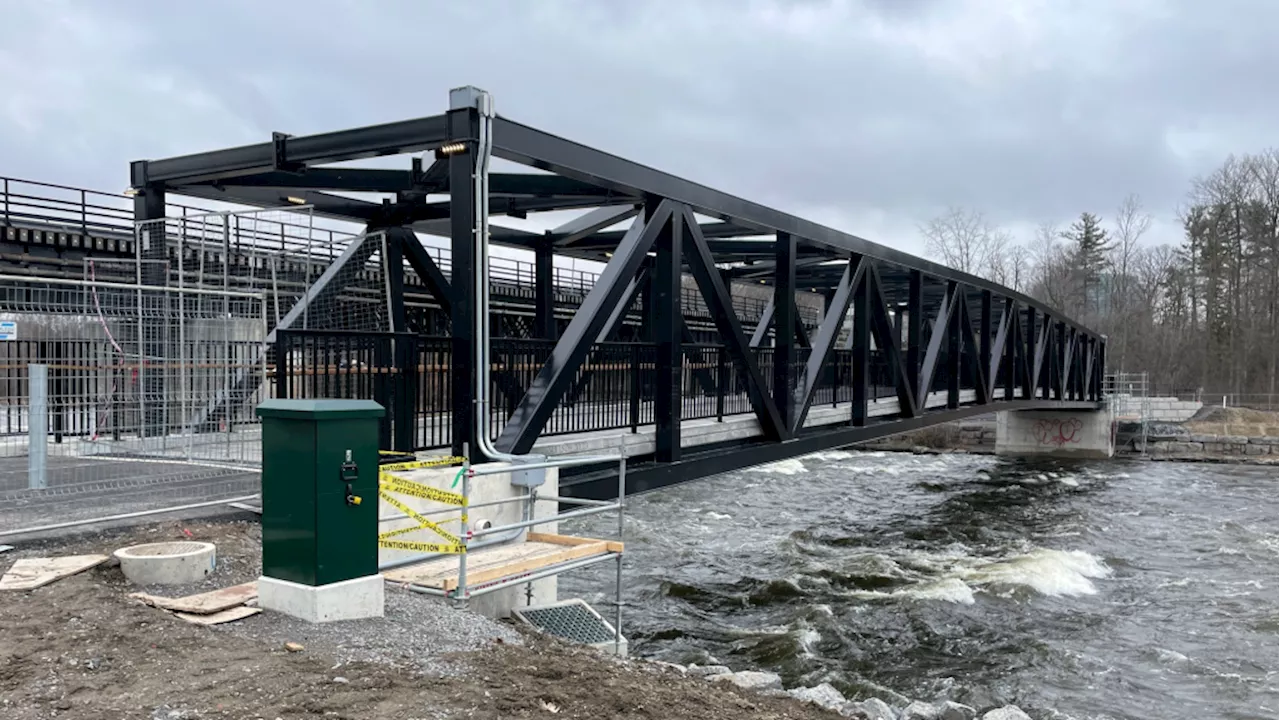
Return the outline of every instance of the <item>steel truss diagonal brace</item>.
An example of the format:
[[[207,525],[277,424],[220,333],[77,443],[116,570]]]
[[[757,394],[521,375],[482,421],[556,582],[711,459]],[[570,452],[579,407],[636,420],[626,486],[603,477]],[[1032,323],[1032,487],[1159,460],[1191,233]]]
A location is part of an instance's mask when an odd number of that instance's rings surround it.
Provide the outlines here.
[[[1011,301],[1005,303],[1005,309],[1002,315],[988,362],[987,373],[987,379],[988,397],[993,396],[996,383],[998,370],[1007,349],[1008,332],[1010,326],[1013,306]],[[1012,370],[1012,363],[1008,365]],[[1005,400],[1012,399],[1006,396]]]
[[[1036,334],[1034,356],[1032,366],[1032,397],[1035,397],[1036,388],[1042,387],[1041,378],[1046,349],[1048,342],[1051,325],[1048,318],[1045,318]],[[1049,394],[1046,387],[1046,400]]]
[[[982,404],[990,402],[990,390],[987,384],[987,369],[980,360],[981,354],[979,338],[974,334],[972,321],[965,292],[961,288],[958,292],[958,299],[960,315],[959,328],[963,345],[968,346],[969,352],[970,364],[974,372],[977,401]]]
[[[1084,387],[1082,388],[1086,398],[1093,399],[1097,398],[1090,398],[1093,388],[1093,372],[1095,360],[1097,353],[1096,341],[1087,338],[1086,343],[1086,357],[1084,371]]]
[[[942,344],[947,335],[951,317],[956,307],[959,294],[958,285],[951,284],[941,300],[930,335],[920,374],[920,386],[916,388],[917,410],[922,410],[931,388]]]
[[[355,237],[337,259],[327,267],[321,275],[306,291],[303,297],[298,300],[267,336],[266,343],[275,343],[277,329],[291,329],[309,308],[313,311],[318,307],[324,307],[341,288],[337,287],[334,282],[343,268],[350,264],[356,267],[362,267],[380,247],[381,232],[373,235],[362,234]]]
[[[812,349],[796,391],[796,413],[792,433],[798,432],[803,425],[824,366],[829,358],[837,337],[843,326],[855,289],[864,279],[866,270],[863,256],[853,256],[846,265],[826,313],[812,342]]]
[[[642,268],[636,276],[632,278],[622,296],[621,300],[612,311],[597,337],[596,342],[601,343],[608,341],[621,324],[627,313],[641,289],[647,283],[648,270]]]
[[[548,232],[547,235],[557,247],[568,246],[588,237],[601,230],[633,217],[639,213],[641,207],[634,205],[612,205],[596,208]]]
[[[727,348],[728,353],[738,368],[747,378],[747,389],[751,405],[766,437],[772,440],[783,440],[790,434],[772,397],[766,392],[763,377],[753,356],[746,337],[734,313],[731,298],[715,265],[714,259],[690,209],[684,206],[685,233],[687,262]]]
[[[1063,349],[1062,372],[1060,378],[1061,391],[1064,395],[1072,390],[1073,386],[1076,352],[1077,334],[1074,328],[1066,328],[1066,336]]]
[[[760,347],[767,335],[775,314],[775,300],[772,296],[767,302],[755,327],[749,342],[751,348]],[[795,321],[793,335],[798,346],[804,348],[810,347],[810,341],[801,323]],[[792,305],[794,316],[798,317],[798,306],[793,301]]]
[[[440,305],[444,315],[450,315],[452,311],[452,292],[450,282],[421,244],[414,232],[410,228],[399,227],[386,229],[389,241],[399,241],[405,258],[418,276]]]
[[[884,352],[891,367],[899,369],[895,376],[897,380],[895,387],[902,415],[909,418],[917,416],[923,401],[917,402],[915,393],[900,347],[900,338],[888,314],[888,301],[884,294],[877,263],[872,262],[870,266],[871,289],[874,291],[870,300],[872,331],[878,347]],[[855,377],[854,382],[860,381]]]
[[[756,348],[761,346],[768,332],[769,327],[772,322],[775,309],[775,300],[771,296],[760,315],[760,317],[749,342],[750,347]]]
[[[1013,384],[1015,388],[1020,382],[1022,388],[1021,399],[1028,399],[1032,384],[1031,365],[1031,357],[1028,351],[1028,341],[1025,329],[1026,325],[1021,316],[1020,305],[1014,304],[1014,311],[1011,321],[1013,325],[1013,335],[1012,339],[1014,356],[1014,364],[1013,371],[1015,379]]]
[[[662,201],[651,216],[637,218],[624,236],[613,256],[572,319],[547,360],[506,425],[496,443],[500,450],[517,454],[528,453],[590,352],[593,344],[639,270],[649,249],[672,215],[674,205],[668,201]]]

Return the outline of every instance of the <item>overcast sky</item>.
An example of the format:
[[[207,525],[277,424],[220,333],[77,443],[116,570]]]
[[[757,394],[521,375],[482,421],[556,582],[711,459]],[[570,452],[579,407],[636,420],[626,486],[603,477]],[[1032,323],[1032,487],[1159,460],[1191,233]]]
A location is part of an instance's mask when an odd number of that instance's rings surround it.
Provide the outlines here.
[[[918,224],[953,204],[979,210],[1021,233],[1044,221],[1065,223],[1084,209],[1107,216],[1127,193],[1138,192],[1159,220],[1155,240],[1178,240],[1173,215],[1193,176],[1210,171],[1230,153],[1254,152],[1277,144],[1280,93],[1277,0],[905,0],[737,2],[670,0],[611,2],[393,2],[389,0],[222,0],[215,2],[0,0],[0,174],[117,191],[128,185],[127,162],[268,140],[272,130],[303,134],[440,113],[449,88],[469,83],[491,91],[502,115],[887,244],[919,253]]]

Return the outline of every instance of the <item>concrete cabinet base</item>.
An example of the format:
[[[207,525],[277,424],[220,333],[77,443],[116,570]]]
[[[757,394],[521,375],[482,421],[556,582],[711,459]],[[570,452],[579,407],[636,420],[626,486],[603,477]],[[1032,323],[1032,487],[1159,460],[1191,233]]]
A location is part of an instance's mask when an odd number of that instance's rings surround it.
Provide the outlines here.
[[[384,616],[385,582],[382,576],[378,574],[317,586],[306,585],[264,576],[258,578],[258,603],[264,610],[280,612],[313,623]]]

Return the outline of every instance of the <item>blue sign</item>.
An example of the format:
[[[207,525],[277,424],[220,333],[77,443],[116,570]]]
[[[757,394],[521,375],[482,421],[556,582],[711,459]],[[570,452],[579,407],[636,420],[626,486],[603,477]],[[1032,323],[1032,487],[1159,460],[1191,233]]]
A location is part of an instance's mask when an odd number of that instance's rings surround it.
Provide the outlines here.
[[[17,321],[0,321],[0,341],[13,340],[17,340]]]

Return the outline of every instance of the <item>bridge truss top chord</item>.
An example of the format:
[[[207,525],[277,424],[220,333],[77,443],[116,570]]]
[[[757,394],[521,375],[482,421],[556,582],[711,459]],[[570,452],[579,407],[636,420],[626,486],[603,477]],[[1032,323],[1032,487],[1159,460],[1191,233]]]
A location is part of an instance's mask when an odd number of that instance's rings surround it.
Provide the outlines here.
[[[492,156],[529,167],[529,171],[490,173],[488,212],[519,218],[542,212],[581,211],[576,218],[542,233],[492,225],[491,242],[533,252],[534,338],[546,346],[522,363],[537,368],[518,384],[494,441],[503,452],[525,453],[592,374],[599,343],[609,343],[619,311],[638,305],[645,362],[653,374],[633,393],[652,400],[657,439],[651,461],[665,472],[697,458],[684,458],[679,431],[690,372],[704,392],[723,379],[701,376],[690,355],[685,294],[690,285],[707,311],[733,379],[733,391],[744,394],[766,444],[815,443],[805,417],[822,391],[846,392],[851,406],[847,428],[829,442],[854,442],[860,437],[927,424],[964,413],[1010,408],[1096,409],[1101,399],[1106,338],[1020,291],[752,202],[498,116],[492,122]],[[319,217],[359,223],[369,231],[385,231],[388,281],[394,297],[402,297],[404,265],[417,274],[450,317],[452,449],[475,448],[469,341],[476,290],[452,278],[468,278],[475,263],[475,188],[481,120],[477,108],[463,103],[438,116],[298,137],[275,132],[269,142],[172,158],[132,163],[135,221],[164,217],[167,194],[259,207],[306,205]],[[557,255],[604,263],[564,328],[555,324],[554,259]],[[761,284],[769,299],[752,326],[743,327],[733,293],[744,282]],[[869,413],[872,375],[885,377],[898,408],[893,417]],[[418,233],[449,237],[452,249],[450,277],[416,239]],[[333,163],[418,152],[403,169],[340,168]],[[797,297],[821,295],[821,311],[807,331],[797,318]],[[402,312],[393,313],[391,333],[407,331]],[[139,260],[160,251],[139,248]]]

